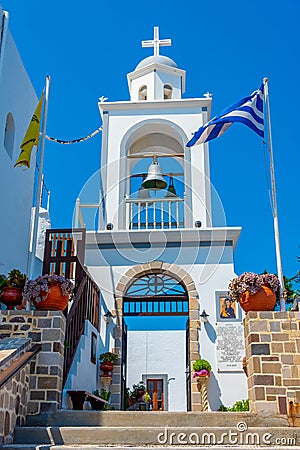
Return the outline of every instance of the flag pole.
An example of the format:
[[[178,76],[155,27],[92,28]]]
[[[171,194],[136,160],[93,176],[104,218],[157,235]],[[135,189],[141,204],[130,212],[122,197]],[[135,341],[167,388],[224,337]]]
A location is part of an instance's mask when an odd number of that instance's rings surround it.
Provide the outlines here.
[[[36,195],[35,204],[35,208],[33,228],[32,235],[32,244],[30,261],[29,270],[29,277],[32,278],[34,274],[34,267],[38,235],[38,228],[40,207],[40,203],[42,188],[42,179],[43,171],[44,153],[45,143],[46,129],[48,110],[48,101],[50,85],[50,77],[48,74],[46,77],[45,91],[44,104],[44,111],[42,123],[42,131],[40,143],[40,152],[38,168],[38,175]]]
[[[268,78],[264,78],[263,82],[264,84],[264,96],[266,107],[266,114],[268,133],[268,147],[270,163],[271,182],[272,190],[272,207],[274,227],[275,244],[276,254],[277,268],[278,276],[280,284],[280,308],[282,312],[286,310],[284,295],[283,297],[284,289],[284,280],[282,268],[282,264],[280,246],[280,241],[278,219],[275,176],[274,163],[272,141],[271,125],[270,112],[269,95],[268,86]]]

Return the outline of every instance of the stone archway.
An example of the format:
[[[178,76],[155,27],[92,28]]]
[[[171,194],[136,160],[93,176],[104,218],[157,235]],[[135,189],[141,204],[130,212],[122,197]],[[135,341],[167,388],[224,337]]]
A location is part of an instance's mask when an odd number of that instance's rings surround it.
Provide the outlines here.
[[[171,276],[182,284],[186,290],[188,296],[189,312],[189,353],[190,369],[191,371],[193,362],[199,358],[199,354],[198,331],[200,326],[199,317],[199,309],[198,294],[192,278],[183,268],[175,264],[171,264],[160,261],[151,262],[135,266],[127,270],[118,283],[115,290],[115,307],[116,323],[114,333],[115,344],[114,348],[114,352],[118,353],[120,357],[114,368],[114,378],[111,386],[112,402],[116,408],[120,408],[121,400],[122,346],[123,330],[123,298],[131,285],[136,279],[151,273],[160,273]],[[202,410],[201,399],[196,381],[191,380],[191,411],[197,411]]]

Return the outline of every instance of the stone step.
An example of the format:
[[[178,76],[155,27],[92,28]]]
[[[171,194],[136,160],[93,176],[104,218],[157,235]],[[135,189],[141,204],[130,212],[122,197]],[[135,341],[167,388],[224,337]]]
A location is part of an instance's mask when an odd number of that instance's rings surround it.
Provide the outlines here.
[[[234,427],[240,422],[244,422],[250,427],[275,427],[290,426],[286,415],[266,415],[250,413],[206,412],[146,412],[140,411],[136,412],[126,411],[82,411],[62,410],[54,413],[48,413],[32,416],[27,416],[26,425],[31,426],[96,426],[115,427],[119,426],[150,427],[172,426],[177,427],[220,427],[225,426],[230,427]]]
[[[25,444],[45,446],[78,446],[98,446],[133,446],[137,447],[156,446],[156,450],[162,446],[182,446],[186,448],[192,445],[196,446],[215,445],[219,446],[234,445],[238,448],[245,445],[268,446],[272,448],[279,446],[291,446],[295,449],[300,443],[300,428],[290,427],[248,427],[246,422],[240,422],[233,427],[224,426],[218,427],[192,427],[188,426],[172,427],[165,426],[155,427],[133,427],[111,427],[102,426],[84,427],[31,427],[15,428],[14,444]],[[39,450],[44,448],[39,446]]]
[[[126,446],[106,446],[102,447],[97,445],[98,446],[88,445],[73,446],[49,445],[32,445],[12,444],[10,445],[5,445],[1,447],[2,450],[6,449],[7,450],[102,450],[140,450],[144,449],[151,450],[164,450],[168,449],[177,450],[195,450],[195,446],[192,447],[188,446],[164,446],[160,447],[156,446],[142,446],[138,447]],[[253,448],[253,446],[249,447],[249,445],[239,445],[219,446],[214,447],[218,450],[249,450],[249,448]],[[276,446],[277,448],[281,448],[287,450],[300,450],[300,446],[287,446]],[[256,449],[263,450],[270,450],[270,448],[275,448],[275,447],[265,446],[255,446]],[[211,446],[206,446],[200,445],[202,446],[197,448],[200,450],[212,450]]]

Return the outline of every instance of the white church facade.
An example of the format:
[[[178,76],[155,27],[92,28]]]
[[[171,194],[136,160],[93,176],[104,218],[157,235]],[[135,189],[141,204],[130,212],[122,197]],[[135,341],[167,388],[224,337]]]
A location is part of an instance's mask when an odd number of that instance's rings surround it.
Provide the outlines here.
[[[30,235],[31,216],[35,169],[35,156],[33,154],[31,168],[25,171],[13,167],[20,153],[20,146],[38,100],[33,87],[23,64],[9,29],[9,13],[3,10],[0,5],[0,104],[0,190],[1,194],[0,203],[3,219],[0,223],[0,263],[1,273],[8,273],[13,267],[25,272],[27,263]]]
[[[173,60],[159,54],[160,46],[171,44],[169,40],[160,40],[155,27],[153,41],[143,41],[143,46],[154,48],[154,55],[143,59],[127,77],[131,100],[116,102],[100,101],[99,108],[103,122],[101,160],[98,182],[100,195],[93,217],[94,230],[87,230],[85,254],[85,264],[101,290],[101,310],[110,320],[102,320],[97,349],[101,351],[112,350],[120,355],[114,367],[111,389],[111,403],[117,409],[125,409],[126,388],[142,380],[156,401],[154,409],[175,411],[202,410],[201,398],[191,365],[200,357],[211,362],[212,372],[207,386],[209,410],[216,410],[223,404],[228,406],[239,400],[247,398],[247,385],[242,363],[244,353],[242,314],[238,306],[230,303],[227,298],[227,288],[230,280],[235,276],[233,254],[241,231],[240,227],[214,227],[214,211],[212,207],[208,143],[190,149],[185,146],[193,132],[210,119],[212,98],[208,93],[202,98],[181,98],[185,90],[185,71],[179,68]],[[75,228],[83,224],[86,209],[82,199],[78,200],[75,215]],[[84,367],[83,363],[80,377],[67,382],[66,389],[83,387]]]

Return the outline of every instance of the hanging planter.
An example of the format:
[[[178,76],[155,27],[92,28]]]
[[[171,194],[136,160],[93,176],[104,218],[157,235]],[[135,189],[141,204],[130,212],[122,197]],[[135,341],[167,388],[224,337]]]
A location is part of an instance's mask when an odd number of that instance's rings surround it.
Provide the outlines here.
[[[277,275],[267,273],[260,275],[250,272],[246,272],[241,275],[230,282],[229,287],[229,295],[233,301],[238,301],[245,312],[254,311],[271,311],[274,309],[276,302],[276,293],[278,292],[280,284]]]

